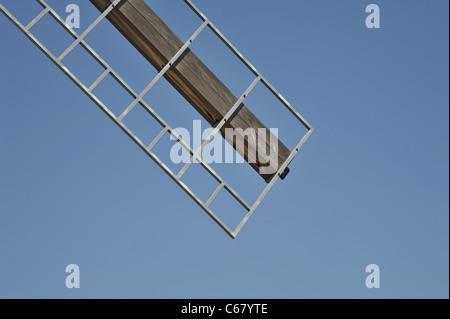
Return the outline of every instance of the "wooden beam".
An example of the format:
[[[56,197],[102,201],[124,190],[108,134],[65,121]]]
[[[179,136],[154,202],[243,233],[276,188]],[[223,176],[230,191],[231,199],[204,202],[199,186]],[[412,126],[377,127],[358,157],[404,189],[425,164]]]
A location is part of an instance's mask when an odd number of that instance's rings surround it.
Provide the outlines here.
[[[125,0],[106,17],[148,61],[159,71],[160,71],[181,48],[184,44],[176,35],[143,0]],[[222,120],[238,99],[191,50],[187,49],[177,62],[169,70],[165,75],[166,80],[209,122],[213,126]],[[254,128],[256,135],[256,140],[264,142],[256,145],[256,141],[246,139],[245,135],[237,133],[232,140],[226,139],[247,162],[269,183],[275,173],[260,173],[260,168],[268,165],[260,161],[260,154],[270,154],[271,148],[278,148],[278,161],[272,161],[272,166],[277,170],[288,158],[290,151],[284,144],[275,137],[273,139],[277,145],[270,145],[271,133],[266,127],[244,104],[240,111],[231,121],[226,123],[220,134],[225,137],[225,128],[240,128],[244,131],[249,128]],[[104,11],[114,0],[90,0],[100,11]],[[258,128],[266,128],[267,135],[263,136],[258,133]]]

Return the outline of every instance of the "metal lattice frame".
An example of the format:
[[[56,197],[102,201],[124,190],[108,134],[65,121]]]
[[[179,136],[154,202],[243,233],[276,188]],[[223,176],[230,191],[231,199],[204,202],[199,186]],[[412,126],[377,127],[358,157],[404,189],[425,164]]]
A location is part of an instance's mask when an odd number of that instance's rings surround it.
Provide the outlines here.
[[[36,0],[44,9],[27,26],[23,25],[0,3],[0,11],[40,49],[50,59],[120,128],[159,166],[232,238],[236,237],[268,193],[314,131],[312,127],[288,102],[233,45],[228,40],[190,0],[184,0],[203,22],[198,29],[179,51],[140,94],[136,93],[117,73],[114,69],[93,50],[84,40],[87,35],[123,0],[116,0],[80,35],[70,28],[60,16],[43,0]],[[210,28],[220,39],[250,70],[257,77],[211,133],[198,150],[193,150],[143,99],[144,97],[182,55],[206,27]],[[236,191],[205,162],[199,156],[207,145],[211,142],[225,124],[239,112],[241,104],[259,82],[263,83],[308,131],[303,137],[274,177],[260,195],[254,204],[250,206]],[[52,16],[75,40],[59,57],[53,55],[30,31],[47,13]],[[92,85],[88,87],[83,84],[62,62],[78,45],[82,46],[105,70]],[[118,118],[92,92],[109,74],[135,99]],[[122,122],[125,118],[138,103],[164,128],[148,147]],[[190,160],[177,175],[163,163],[152,151],[166,133],[174,137],[191,155]],[[236,229],[232,231],[209,207],[223,189],[227,190],[248,212]],[[205,204],[182,180],[182,177],[196,160],[220,184]]]

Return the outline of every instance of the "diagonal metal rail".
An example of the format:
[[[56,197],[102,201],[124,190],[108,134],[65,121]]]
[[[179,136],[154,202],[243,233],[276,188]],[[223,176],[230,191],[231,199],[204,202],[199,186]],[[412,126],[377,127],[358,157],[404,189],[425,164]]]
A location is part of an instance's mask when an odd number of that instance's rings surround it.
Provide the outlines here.
[[[191,9],[199,16],[203,23],[193,35],[141,93],[136,93],[110,65],[102,58],[86,43],[85,39],[112,10],[124,0],[116,0],[80,35],[70,28],[60,16],[43,0],[36,0],[43,8],[42,12],[37,15],[28,25],[24,26],[0,2],[0,11],[21,31],[62,71],[127,135],[173,180],[233,239],[237,236],[268,193],[314,131],[312,127],[289,103],[230,42],[190,0],[184,0]],[[250,70],[256,77],[238,101],[214,129],[204,143],[198,150],[194,150],[175,132],[171,126],[144,101],[144,97],[165,74],[178,60],[206,27],[210,28],[220,39]],[[279,100],[308,130],[307,134],[303,136],[299,143],[279,170],[275,176],[265,188],[253,205],[249,205],[219,174],[200,158],[200,154],[225,124],[239,112],[242,102],[259,82],[263,83]],[[31,32],[32,28],[42,20],[48,13],[74,38],[74,42],[58,57],[45,47]],[[88,87],[77,78],[62,62],[79,44],[103,67],[104,72]],[[118,117],[92,92],[109,74],[135,99]],[[149,145],[145,145],[122,121],[138,103],[161,125],[162,130]],[[157,156],[152,151],[166,134],[173,136],[181,146],[193,156],[177,175]],[[209,207],[224,189],[230,193],[248,212],[234,231],[229,228]],[[198,161],[201,165],[219,184],[205,204],[182,180],[183,176],[195,161]]]

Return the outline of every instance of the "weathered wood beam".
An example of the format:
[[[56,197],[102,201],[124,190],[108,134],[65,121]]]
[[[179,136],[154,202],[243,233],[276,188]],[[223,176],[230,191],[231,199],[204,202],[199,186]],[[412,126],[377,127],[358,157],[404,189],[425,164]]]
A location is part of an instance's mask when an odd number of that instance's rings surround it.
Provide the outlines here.
[[[118,30],[159,72],[181,48],[184,44],[178,37],[143,0],[125,0],[106,17]],[[213,126],[221,121],[238,99],[191,50],[187,49],[181,57],[169,70],[165,75],[166,80]],[[226,123],[221,132],[225,138],[225,128],[240,128],[244,131],[249,128],[254,128],[256,135],[256,140],[264,142],[258,144],[258,148],[243,135],[238,133],[232,140],[227,140],[237,151],[267,182],[271,180],[275,173],[261,173],[260,168],[268,165],[260,161],[259,154],[270,154],[271,149],[270,140],[271,133],[266,127],[244,104],[240,111],[231,121]],[[285,162],[291,151],[278,139],[274,138],[277,144],[278,162],[274,160],[271,164],[276,170]],[[104,11],[114,0],[90,0],[100,11]],[[261,135],[257,132],[259,128],[266,128],[266,136]],[[256,158],[252,155],[257,154]]]

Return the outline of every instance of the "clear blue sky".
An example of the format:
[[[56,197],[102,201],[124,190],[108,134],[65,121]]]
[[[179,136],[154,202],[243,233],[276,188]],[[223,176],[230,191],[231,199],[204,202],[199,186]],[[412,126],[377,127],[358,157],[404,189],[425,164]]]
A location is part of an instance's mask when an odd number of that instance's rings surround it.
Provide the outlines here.
[[[196,4],[317,129],[291,167],[289,178],[277,184],[236,240],[232,240],[59,70],[38,49],[1,14],[0,18],[0,298],[95,298],[449,298],[449,92],[448,1],[327,0],[291,1],[244,0],[213,1],[195,0]],[[105,21],[86,39],[139,92],[157,72]],[[253,78],[225,51],[208,31],[191,47],[239,96]],[[164,80],[145,99],[175,127],[192,125],[192,120],[201,118]],[[291,146],[303,132],[288,121],[285,112],[260,87],[249,98],[248,105],[268,126],[280,128],[280,138]],[[184,41],[201,23],[181,0],[146,0]],[[247,164],[215,167],[250,200],[264,185]],[[61,53],[72,41],[51,19],[46,19],[33,30],[55,54]],[[64,61],[88,86],[101,74],[102,69],[78,50]],[[108,78],[95,92],[118,113],[132,100]],[[160,130],[138,109],[125,121],[147,142]],[[35,1],[0,0],[26,24],[41,11]],[[83,30],[99,15],[88,1],[47,0],[63,15],[66,4],[79,2]],[[217,201],[218,215],[233,226],[244,212],[225,196]],[[365,27],[365,7],[372,2],[381,7],[381,30],[370,30]],[[81,289],[68,290],[65,286],[65,266],[74,263],[81,267]],[[196,165],[186,182],[204,198],[214,191],[213,183],[195,175]],[[365,287],[365,266],[377,263],[381,269],[381,289],[370,290]],[[167,159],[168,142],[157,149],[162,158]]]

